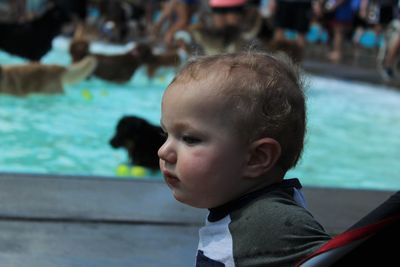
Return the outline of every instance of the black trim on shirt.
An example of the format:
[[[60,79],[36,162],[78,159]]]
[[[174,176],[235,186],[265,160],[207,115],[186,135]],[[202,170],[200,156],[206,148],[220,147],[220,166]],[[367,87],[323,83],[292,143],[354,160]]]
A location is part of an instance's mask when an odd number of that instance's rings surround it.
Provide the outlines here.
[[[273,190],[277,188],[294,188],[301,189],[302,187],[300,181],[296,178],[292,178],[290,179],[286,179],[282,180],[282,182],[270,185],[263,188],[249,193],[239,198],[217,207],[209,209],[210,212],[208,216],[208,221],[213,222],[217,221],[223,218],[228,215],[232,211],[241,207],[245,205],[254,199],[265,193]]]

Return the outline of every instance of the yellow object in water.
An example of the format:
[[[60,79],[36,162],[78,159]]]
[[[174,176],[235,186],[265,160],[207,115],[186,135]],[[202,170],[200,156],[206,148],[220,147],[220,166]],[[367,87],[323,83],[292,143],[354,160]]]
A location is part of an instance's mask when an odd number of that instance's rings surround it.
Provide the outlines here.
[[[147,171],[146,170],[146,169],[140,166],[135,166],[131,168],[131,175],[135,177],[141,177],[146,176]]]
[[[86,100],[92,100],[93,98],[93,96],[91,92],[89,91],[91,90],[85,89],[84,88],[81,92],[82,97]]]
[[[135,166],[131,167],[125,164],[121,164],[117,166],[116,173],[117,176],[125,176],[142,177],[146,176],[148,174],[146,168],[139,166]]]
[[[160,82],[165,82],[166,78],[164,75],[160,75],[158,78]]]
[[[130,167],[124,164],[121,164],[117,166],[116,173],[117,176],[129,176],[130,172]]]

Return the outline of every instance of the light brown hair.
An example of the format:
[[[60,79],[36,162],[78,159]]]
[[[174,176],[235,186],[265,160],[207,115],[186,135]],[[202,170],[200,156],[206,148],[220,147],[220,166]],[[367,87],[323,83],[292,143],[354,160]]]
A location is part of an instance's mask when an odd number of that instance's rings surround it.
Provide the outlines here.
[[[182,68],[171,83],[197,81],[203,81],[212,82],[212,86],[222,95],[225,102],[229,104],[230,109],[235,116],[237,131],[250,141],[265,137],[271,137],[280,143],[282,152],[277,164],[285,172],[296,165],[302,153],[306,128],[306,107],[302,76],[298,67],[291,62],[289,58],[281,55],[274,56],[266,53],[252,52],[245,52],[196,57],[189,60]]]

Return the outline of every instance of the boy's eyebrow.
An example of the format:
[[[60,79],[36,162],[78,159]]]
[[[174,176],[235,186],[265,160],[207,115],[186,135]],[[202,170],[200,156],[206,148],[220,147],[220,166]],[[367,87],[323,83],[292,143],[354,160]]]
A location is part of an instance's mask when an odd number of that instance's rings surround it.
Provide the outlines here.
[[[183,122],[179,122],[173,125],[173,127],[174,129],[179,130],[197,130],[188,124]],[[164,131],[165,129],[165,127],[161,119],[160,122],[160,126]]]
[[[203,129],[194,127],[190,124],[182,122],[178,122],[177,124],[173,125],[173,130],[180,132],[185,132],[198,135],[204,135],[207,131]]]

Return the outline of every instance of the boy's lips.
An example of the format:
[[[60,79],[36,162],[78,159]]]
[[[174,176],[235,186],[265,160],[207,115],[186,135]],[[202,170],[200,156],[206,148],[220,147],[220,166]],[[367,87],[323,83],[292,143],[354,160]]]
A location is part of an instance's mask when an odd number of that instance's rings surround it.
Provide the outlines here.
[[[174,184],[178,182],[179,180],[177,176],[176,176],[172,173],[167,170],[163,169],[165,170],[162,170],[163,175],[165,179],[168,184]]]

